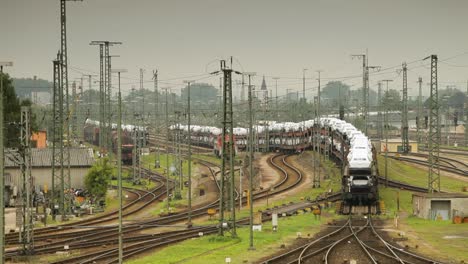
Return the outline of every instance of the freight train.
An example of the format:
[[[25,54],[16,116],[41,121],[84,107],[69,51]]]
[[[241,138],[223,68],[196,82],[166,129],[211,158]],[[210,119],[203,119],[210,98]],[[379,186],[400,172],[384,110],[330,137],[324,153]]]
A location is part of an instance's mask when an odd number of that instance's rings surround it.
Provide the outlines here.
[[[138,126],[128,125],[122,125],[122,163],[128,165],[132,164],[133,151],[134,147],[134,142],[135,138],[139,138],[142,142],[147,142],[148,134],[146,128]],[[99,121],[88,119],[85,121],[84,132],[84,140],[89,143],[94,145],[99,146],[99,133],[100,135]],[[111,148],[114,154],[117,154],[117,150],[118,146],[117,141],[117,125],[112,123],[111,135]],[[142,139],[145,138],[146,140]]]
[[[301,152],[315,147],[328,155],[343,167],[342,184],[343,201],[345,205],[375,205],[378,199],[378,175],[375,150],[368,137],[358,130],[351,124],[336,118],[322,118],[317,122],[309,120],[297,123],[289,122],[282,123],[276,122],[267,122],[265,126],[254,126],[254,148],[258,150],[290,152]],[[191,144],[212,148],[215,154],[220,155],[221,139],[221,129],[215,127],[191,126]],[[234,128],[235,151],[243,151],[247,150],[249,130],[245,128]],[[169,128],[173,130],[180,130],[183,139],[187,139],[188,127],[180,124]]]

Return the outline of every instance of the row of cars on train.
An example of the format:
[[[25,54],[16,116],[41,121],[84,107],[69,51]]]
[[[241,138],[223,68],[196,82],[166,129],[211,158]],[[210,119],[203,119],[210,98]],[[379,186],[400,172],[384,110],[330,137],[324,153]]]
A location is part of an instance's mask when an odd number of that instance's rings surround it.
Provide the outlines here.
[[[378,200],[378,182],[375,149],[366,135],[346,121],[331,117],[325,117],[318,121],[308,120],[296,123],[292,122],[266,122],[253,128],[254,136],[253,143],[254,149],[270,151],[299,152],[315,148],[322,150],[343,166],[342,184],[343,198],[345,204],[354,205],[372,205]],[[191,125],[191,143],[195,145],[212,148],[216,155],[222,155],[222,129],[215,127]],[[247,151],[249,132],[248,128],[233,128],[235,151]],[[183,138],[188,134],[188,128],[185,124],[171,125],[170,130],[178,130]]]
[[[132,164],[133,158],[134,141],[139,139],[141,145],[143,142],[147,142],[148,136],[147,128],[140,126],[126,125],[122,125],[122,163],[128,165]],[[89,143],[99,147],[100,143],[100,125],[99,121],[87,119],[84,126],[83,131],[84,140]],[[117,124],[111,124],[110,131],[110,137],[111,149],[114,154],[117,154],[118,145],[117,142]],[[100,153],[106,154],[106,150],[100,150]]]

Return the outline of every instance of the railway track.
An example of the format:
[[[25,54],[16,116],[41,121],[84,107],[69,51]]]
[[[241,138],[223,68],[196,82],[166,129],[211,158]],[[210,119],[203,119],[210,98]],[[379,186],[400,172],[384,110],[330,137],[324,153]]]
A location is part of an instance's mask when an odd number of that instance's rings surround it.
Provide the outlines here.
[[[174,243],[190,238],[199,236],[200,231],[206,234],[216,233],[218,229],[216,225],[213,226],[192,228],[184,231],[174,232],[168,232],[161,234],[155,234],[156,237],[152,238],[145,236],[136,236],[127,241],[127,234],[125,238],[124,258],[128,258],[151,249]],[[277,193],[281,193],[295,187],[302,182],[302,173],[287,162],[287,156],[283,155],[277,155],[271,158],[271,162],[276,165],[279,170],[283,172],[283,175],[275,185],[275,191],[270,193],[266,190],[262,190],[258,191],[253,194],[255,200],[266,198],[269,195],[273,195]],[[86,255],[55,262],[56,263],[112,263],[116,262],[117,252],[115,236],[112,238],[108,238],[107,242],[113,244],[104,250],[99,250],[95,252],[88,252]],[[143,226],[154,226],[158,224],[162,224],[162,220],[167,220],[165,224],[177,223],[186,219],[187,212],[183,212],[177,214],[165,217],[149,222],[140,222],[136,225]],[[206,215],[207,208],[217,208],[219,200],[197,209],[193,209],[192,216],[195,217]],[[240,219],[236,224],[248,224],[248,219]],[[198,161],[203,164],[212,166],[215,165],[208,162]],[[267,220],[271,212],[267,211],[265,214],[265,220]],[[216,172],[210,167],[213,177],[215,177]],[[87,246],[92,247],[94,242],[91,241]],[[140,230],[132,230],[132,233],[138,232]],[[337,197],[330,196],[331,199]]]
[[[349,263],[350,260],[354,260],[358,263],[410,263],[414,264],[439,263],[439,262],[408,251],[387,241],[377,231],[371,218],[363,219],[355,219],[351,216],[346,220],[342,221],[343,223],[334,227],[329,227],[327,231],[321,233],[317,238],[306,241],[301,245],[297,246],[278,255],[262,261],[261,263],[268,264],[276,264],[274,263],[289,264],[322,263]]]
[[[464,163],[454,159],[450,158],[443,157],[439,157],[440,164],[439,165],[440,169],[444,171],[456,174],[462,176],[467,177],[468,175],[468,166]],[[389,157],[393,159],[411,163],[417,164],[428,167],[429,166],[429,162],[427,160],[423,160],[406,156],[391,156]],[[414,156],[419,157],[426,158],[429,156],[428,155],[420,153],[418,154],[411,154]]]
[[[110,212],[96,217],[62,225],[36,229],[34,237],[36,242],[34,248],[36,254],[43,254],[57,251],[57,249],[63,249],[63,245],[72,245],[79,244],[80,241],[87,241],[97,236],[103,237],[115,235],[116,229],[116,225],[102,225],[106,223],[117,220],[118,210]],[[165,178],[159,175],[149,176],[150,180],[158,182],[158,186],[150,191],[132,189],[130,188],[123,188],[137,195],[137,198],[124,206],[123,216],[127,217],[139,212],[161,198],[165,196],[166,192],[165,183]],[[18,243],[18,234],[10,234],[6,237],[7,245],[14,246]],[[20,249],[15,247],[6,250],[6,257],[10,258],[21,253]]]

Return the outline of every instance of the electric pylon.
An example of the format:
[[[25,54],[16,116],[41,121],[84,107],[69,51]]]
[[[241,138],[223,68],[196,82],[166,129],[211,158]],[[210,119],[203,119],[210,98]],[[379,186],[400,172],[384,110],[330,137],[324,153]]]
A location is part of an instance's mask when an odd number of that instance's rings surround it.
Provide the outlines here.
[[[52,145],[52,157],[53,155],[52,164],[52,202],[51,206],[53,219],[55,220],[57,212],[58,213],[62,214],[62,219],[65,218],[65,211],[64,209],[65,205],[64,188],[65,184],[64,173],[64,148],[63,143],[64,135],[63,131],[64,117],[63,91],[61,82],[62,78],[61,56],[59,51],[57,55],[57,59],[53,61],[53,122]]]
[[[465,147],[468,146],[468,81],[467,83],[465,101],[464,107],[465,111],[465,121],[464,128],[465,126],[464,133],[464,137]]]
[[[382,139],[383,137],[383,130],[382,121],[383,123],[382,116],[382,84],[379,80],[378,85],[378,94],[377,103],[378,111],[377,118],[378,116],[377,125],[378,135],[379,139]]]
[[[19,240],[22,245],[22,254],[29,255],[33,254],[34,248],[33,237],[34,233],[33,206],[33,179],[31,173],[32,158],[31,155],[31,145],[30,141],[31,137],[31,133],[30,118],[31,112],[29,107],[23,106],[21,109],[21,117],[20,130],[21,145],[20,149],[21,159],[20,168],[22,174],[19,195],[20,193],[20,198],[22,222],[19,232],[20,236]]]
[[[437,55],[430,55],[432,56],[426,57],[431,59],[431,74],[429,106],[430,107],[429,120],[429,162],[428,185],[428,192],[432,193],[435,191],[440,192],[440,178],[439,155],[439,148],[441,137],[440,133],[439,114],[438,91],[437,64],[438,60]]]
[[[418,144],[421,144],[421,133],[420,129],[422,128],[421,122],[422,124],[422,118],[421,120],[422,114],[422,79],[420,76],[418,79],[419,88],[418,99],[418,104],[417,121],[417,125],[416,123],[417,131],[417,138]]]
[[[90,45],[99,45],[100,61],[100,71],[99,78],[100,76],[99,89],[99,148],[101,153],[108,153],[110,149],[111,117],[110,108],[111,86],[111,75],[110,71],[111,67],[109,51],[109,47],[118,44],[122,44],[121,42],[99,41],[91,41]]]
[[[408,98],[407,77],[407,66],[405,62],[402,66],[403,70],[403,94],[402,101],[403,105],[402,114],[402,125],[401,129],[402,129],[401,133],[402,141],[402,152],[406,155],[409,151],[408,119]]]
[[[230,211],[230,218],[227,227],[233,237],[237,236],[235,222],[235,200],[234,192],[235,194],[234,175],[234,157],[235,151],[234,146],[233,123],[232,89],[232,69],[226,66],[226,62],[222,59],[221,64],[221,70],[223,73],[223,106],[222,139],[221,137],[222,145],[222,150],[221,155],[222,161],[220,188],[220,205],[219,209],[220,221],[219,235],[224,235],[224,216],[225,210]],[[226,178],[226,164],[229,160],[229,177]],[[226,188],[226,183],[230,183],[230,188]]]

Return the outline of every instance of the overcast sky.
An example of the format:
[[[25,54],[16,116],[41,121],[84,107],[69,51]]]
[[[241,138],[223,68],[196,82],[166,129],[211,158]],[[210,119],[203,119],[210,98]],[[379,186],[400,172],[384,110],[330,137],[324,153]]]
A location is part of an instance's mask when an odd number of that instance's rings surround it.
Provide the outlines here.
[[[419,61],[431,54],[439,55],[439,86],[456,85],[465,91],[468,77],[468,35],[465,28],[468,23],[468,0],[293,0],[289,1],[271,0],[240,0],[232,1],[210,0],[85,0],[81,2],[67,2],[67,27],[70,82],[85,74],[98,72],[98,47],[88,45],[93,40],[121,41],[124,45],[111,47],[111,54],[121,56],[113,59],[113,66],[130,70],[122,81],[124,90],[134,85],[138,88],[139,68],[145,69],[145,87],[152,88],[151,77],[153,69],[158,69],[162,87],[182,88],[184,79],[201,79],[205,82],[218,83],[218,76],[207,77],[209,73],[220,68],[217,60],[234,56],[234,69],[241,71],[256,72],[255,84],[260,85],[261,76],[265,75],[270,90],[275,82],[270,77],[279,76],[279,94],[283,94],[287,89],[302,90],[302,69],[307,68],[307,87],[311,89],[308,93],[316,93],[311,88],[316,86],[317,70],[323,70],[321,75],[323,79],[353,76],[342,80],[356,88],[361,87],[361,61],[351,58],[351,54],[363,54],[368,49],[369,65],[378,65],[387,70],[371,75],[371,88],[375,89],[377,80],[393,78],[390,88],[401,89],[401,78],[396,71],[403,61],[415,63],[409,64],[408,81],[411,95],[417,93],[417,77],[422,76],[425,84],[429,81],[429,70],[427,62]],[[0,61],[14,60],[14,66],[4,69],[14,77],[31,77],[35,75],[44,79],[52,79],[52,61],[60,46],[59,0],[0,0]]]

